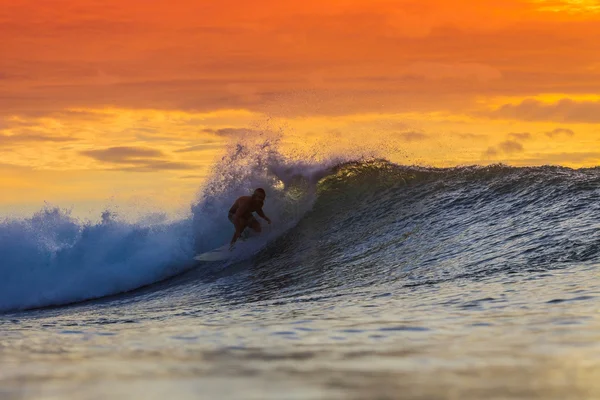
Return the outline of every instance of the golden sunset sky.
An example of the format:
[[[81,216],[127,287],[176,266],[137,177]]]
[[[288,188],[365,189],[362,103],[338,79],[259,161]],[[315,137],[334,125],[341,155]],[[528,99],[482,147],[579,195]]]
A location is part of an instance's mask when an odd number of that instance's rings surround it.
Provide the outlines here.
[[[165,205],[188,204],[227,145],[242,135],[255,135],[266,129],[283,133],[283,151],[314,154],[316,148],[322,157],[365,148],[385,148],[386,158],[397,163],[439,166],[503,163],[518,166],[552,164],[573,167],[600,166],[600,1],[594,0],[395,0],[253,0],[0,0],[0,213],[23,208],[38,208],[46,201],[65,206],[94,207],[116,199]]]

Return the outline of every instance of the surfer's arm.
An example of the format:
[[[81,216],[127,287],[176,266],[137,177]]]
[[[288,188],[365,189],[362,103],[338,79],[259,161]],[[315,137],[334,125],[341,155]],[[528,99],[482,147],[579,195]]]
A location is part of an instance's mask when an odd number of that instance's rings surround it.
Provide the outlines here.
[[[271,224],[271,222],[270,218],[265,215],[262,209],[259,210],[255,212],[259,215],[259,216],[265,220],[270,224]]]

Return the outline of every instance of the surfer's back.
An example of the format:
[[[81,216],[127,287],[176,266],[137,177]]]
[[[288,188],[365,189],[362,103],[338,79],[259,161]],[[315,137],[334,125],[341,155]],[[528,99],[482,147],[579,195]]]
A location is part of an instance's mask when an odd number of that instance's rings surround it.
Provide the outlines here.
[[[240,206],[245,205],[247,205],[249,213],[250,212],[256,211],[253,206],[252,196],[240,196],[234,203],[230,209],[229,212],[235,214]]]

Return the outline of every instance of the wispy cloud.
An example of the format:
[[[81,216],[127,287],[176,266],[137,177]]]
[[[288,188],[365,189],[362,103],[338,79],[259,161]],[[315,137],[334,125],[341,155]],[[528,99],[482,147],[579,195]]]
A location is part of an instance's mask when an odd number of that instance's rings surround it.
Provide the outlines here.
[[[81,154],[95,159],[99,161],[114,163],[123,163],[127,164],[144,163],[150,158],[160,158],[165,156],[163,152],[154,149],[137,147],[113,147],[105,149],[81,151]]]
[[[223,144],[205,143],[188,147],[180,149],[173,151],[176,153],[184,153],[189,152],[206,151],[215,150],[223,148]]]
[[[533,138],[532,137],[531,133],[527,132],[512,132],[514,133],[510,133],[507,135],[510,140],[519,141],[529,140]]]
[[[138,147],[127,147],[113,147],[105,149],[81,151],[81,154],[92,158],[102,162],[124,166],[118,169],[125,171],[140,172],[147,172],[163,170],[187,170],[197,168],[191,164],[160,159],[167,157],[162,151],[154,149]]]
[[[186,180],[198,180],[206,178],[206,175],[183,175],[185,176],[180,176],[179,179]]]
[[[529,157],[518,160],[518,164],[523,165],[552,165],[570,163],[576,164],[587,163],[592,163],[595,165],[600,165],[600,152],[563,152],[559,153],[543,154],[538,154],[532,157]]]
[[[572,14],[584,13],[588,14],[595,13],[600,13],[600,3],[596,0],[530,0],[531,2],[539,4],[539,10],[556,13],[559,12],[566,12]]]
[[[488,136],[484,134],[466,133],[459,133],[455,133],[455,134],[462,139],[471,140],[484,140],[488,138]]]
[[[251,134],[260,133],[259,131],[251,129],[241,128],[233,128],[211,129],[207,129],[202,130],[204,131],[202,132],[215,134],[221,136],[237,136]]]
[[[188,163],[179,162],[161,161],[147,161],[141,165],[134,166],[132,167],[120,168],[121,171],[134,172],[149,172],[164,171],[173,170],[177,171],[184,170],[193,170],[198,168],[198,167]]]
[[[587,16],[566,20],[540,12],[526,0],[502,2],[491,0],[453,2],[434,0],[421,3],[410,1],[340,1],[324,4],[317,0],[275,3],[270,0],[217,2],[207,8],[203,2],[151,1],[141,12],[136,2],[114,0],[92,1],[62,0],[58,1],[20,1],[0,9],[0,41],[6,49],[0,60],[0,80],[7,83],[0,98],[0,114],[59,111],[66,108],[100,108],[109,104],[118,108],[186,110],[247,109],[257,112],[286,111],[297,116],[310,113],[377,112],[385,108],[406,111],[417,105],[432,111],[456,106],[486,95],[524,95],[531,93],[599,92],[600,80],[595,69],[598,23]],[[538,7],[561,6],[591,10],[595,0],[549,0]],[[316,93],[316,102],[301,93]]]
[[[494,118],[511,119],[530,121],[556,121],[576,123],[600,123],[600,102],[594,101],[577,101],[570,99],[562,99],[554,103],[545,103],[535,99],[526,99],[518,104],[506,104],[493,111],[487,113],[487,116]]]
[[[410,131],[406,132],[403,132],[398,134],[401,138],[408,142],[421,141],[425,140],[429,138],[429,135],[426,134],[422,132],[416,131]]]
[[[26,133],[24,134],[6,135],[0,134],[0,145],[4,146],[8,146],[17,144],[21,143],[42,142],[67,142],[79,140],[72,137],[54,136],[50,136],[41,134],[31,133]]]
[[[564,128],[558,128],[551,131],[545,133],[548,137],[553,138],[560,135],[573,136],[575,134],[573,130]]]
[[[473,63],[458,63],[419,62],[409,66],[405,71],[414,76],[418,76],[430,79],[475,79],[484,82],[501,78],[502,74],[499,70],[488,65]]]
[[[494,147],[490,147],[486,150],[485,155],[490,156],[496,156],[502,153],[505,154],[510,154],[522,152],[525,150],[522,144],[518,142],[510,140],[508,140],[501,143]]]

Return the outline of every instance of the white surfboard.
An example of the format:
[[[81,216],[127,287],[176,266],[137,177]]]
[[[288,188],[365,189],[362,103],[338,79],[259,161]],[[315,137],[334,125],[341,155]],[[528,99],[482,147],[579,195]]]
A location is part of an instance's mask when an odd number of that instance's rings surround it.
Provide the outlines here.
[[[249,239],[261,236],[259,233],[256,233],[247,229],[242,234],[242,235],[235,244],[232,250],[229,243],[207,252],[199,254],[194,257],[194,260],[199,261],[222,261],[231,259],[235,257],[246,256],[253,254],[262,247],[263,243],[252,243],[255,241]],[[258,244],[258,247],[252,245],[254,244]]]
[[[230,245],[226,243],[226,245],[210,251],[194,256],[194,260],[201,261],[218,261],[227,260],[232,255],[232,251],[230,249]]]

